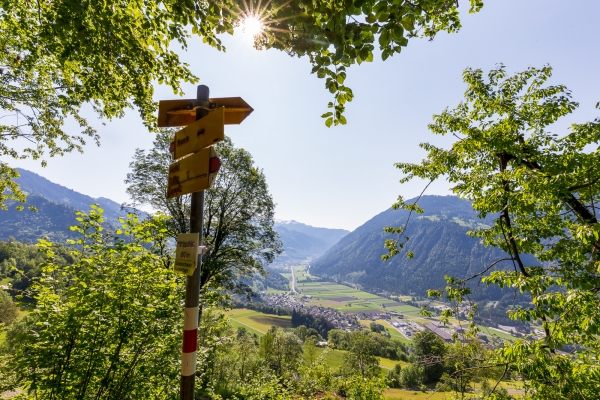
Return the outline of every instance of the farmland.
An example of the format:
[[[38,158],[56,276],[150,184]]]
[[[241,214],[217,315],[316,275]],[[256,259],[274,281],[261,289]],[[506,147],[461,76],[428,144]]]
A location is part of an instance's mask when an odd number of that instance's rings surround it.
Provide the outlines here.
[[[262,336],[273,326],[281,328],[287,328],[291,327],[291,316],[283,316],[269,315],[256,311],[245,309],[234,309],[228,312],[230,318],[230,322],[233,327],[243,327],[252,333]]]
[[[314,306],[331,308],[345,314],[356,314],[363,318],[362,324],[368,326],[371,321],[370,315],[386,312],[394,312],[402,315],[393,315],[385,320],[379,318],[378,323],[384,326],[391,336],[406,343],[410,343],[410,336],[406,336],[390,324],[397,323],[402,325],[402,321],[409,324],[413,322],[420,326],[436,322],[437,318],[430,318],[422,316],[418,307],[404,303],[412,298],[408,296],[393,296],[392,299],[362,291],[356,288],[333,282],[323,281],[317,281],[321,278],[311,275],[308,271],[306,266],[295,266],[294,271],[297,280],[296,285],[299,294],[294,296],[297,300],[301,298],[306,307]],[[513,336],[505,332],[495,329],[480,327],[483,334],[506,340],[514,340]],[[450,319],[450,323],[456,326],[466,324],[455,319]],[[269,289],[266,294],[280,294],[285,292]],[[292,276],[291,272],[282,274],[291,280]],[[433,302],[433,306],[443,306],[443,303]]]

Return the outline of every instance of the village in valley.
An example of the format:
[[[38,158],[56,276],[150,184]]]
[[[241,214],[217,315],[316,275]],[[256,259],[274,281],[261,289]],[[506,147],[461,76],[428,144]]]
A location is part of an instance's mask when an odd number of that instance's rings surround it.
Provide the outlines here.
[[[417,332],[429,330],[448,343],[453,342],[455,336],[460,339],[468,329],[468,320],[451,319],[444,325],[438,314],[449,306],[445,303],[427,300],[418,300],[410,296],[396,296],[386,292],[375,294],[369,293],[347,284],[326,281],[309,273],[309,267],[306,265],[286,267],[289,272],[281,274],[290,280],[290,290],[286,291],[269,288],[258,293],[253,301],[263,303],[270,307],[299,312],[316,318],[320,317],[328,321],[337,329],[352,331],[369,328],[374,322],[384,335],[409,343]],[[477,336],[490,349],[501,345],[506,340],[514,340],[519,334],[514,326],[480,327]],[[421,315],[421,306],[425,306],[435,314],[430,317]],[[231,318],[235,324],[237,317],[233,314]]]

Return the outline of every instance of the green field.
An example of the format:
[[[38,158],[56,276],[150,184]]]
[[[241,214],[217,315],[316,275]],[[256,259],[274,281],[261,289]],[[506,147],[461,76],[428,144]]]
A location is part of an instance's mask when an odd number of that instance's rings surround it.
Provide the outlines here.
[[[341,312],[354,314],[362,312],[387,311],[394,311],[403,314],[405,319],[413,321],[421,325],[431,323],[433,319],[422,316],[420,308],[405,304],[393,305],[395,301],[410,300],[410,296],[395,296],[393,300],[359,290],[355,288],[332,282],[309,282],[305,280],[311,276],[307,274],[305,266],[298,266],[294,268],[297,279],[297,287],[301,295],[312,296],[307,304],[335,309]],[[515,340],[510,334],[482,327],[482,332],[504,340]],[[411,342],[386,322],[382,320],[382,325],[386,326],[391,336],[406,343]],[[242,323],[247,324],[259,331],[265,331],[265,328],[255,321],[254,324],[238,320]],[[269,289],[268,294],[274,294],[283,292]],[[450,322],[455,325],[459,325],[459,321],[451,318]],[[291,272],[282,274],[291,279]],[[431,305],[444,305],[439,302],[432,302]]]
[[[326,365],[334,371],[338,370],[342,366],[344,357],[347,351],[343,350],[330,350],[326,356],[324,361]],[[381,357],[377,357],[379,364],[383,369],[388,370],[392,369],[396,364],[407,365],[408,363],[398,360],[393,360]],[[319,348],[318,352],[319,356],[325,349]]]
[[[307,267],[305,266],[295,266],[294,269],[296,277],[297,283],[304,281],[305,281],[310,278],[311,279],[321,279],[306,272]]]
[[[251,332],[261,336],[267,332],[273,325],[281,328],[286,328],[291,327],[291,316],[281,316],[264,314],[257,311],[245,309],[234,309],[228,312],[232,326],[239,327],[244,327]]]
[[[499,338],[507,340],[515,340],[515,337],[511,336],[510,334],[498,331],[498,330],[486,328],[487,327],[481,327],[481,332],[487,335],[499,337]]]
[[[354,313],[371,310],[376,311],[391,310],[400,312],[414,316],[419,316],[420,310],[415,307],[406,305],[383,307],[382,304],[387,304],[395,302],[389,299],[346,286],[330,282],[311,282],[307,283],[299,282],[297,285],[299,291],[304,295],[310,295],[312,298],[309,304],[333,308],[343,312]]]
[[[410,344],[412,342],[403,335],[394,327],[384,320],[378,319],[380,320],[373,321],[384,326],[392,339],[398,340],[406,344]],[[359,320],[360,323],[366,327],[370,327],[371,320]]]

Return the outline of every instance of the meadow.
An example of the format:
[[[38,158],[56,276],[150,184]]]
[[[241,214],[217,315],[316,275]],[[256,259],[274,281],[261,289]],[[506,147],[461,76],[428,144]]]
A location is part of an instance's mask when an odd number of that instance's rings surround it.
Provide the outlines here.
[[[297,287],[301,295],[312,296],[307,305],[313,305],[332,308],[344,313],[351,313],[385,311],[395,311],[402,314],[404,319],[414,321],[420,325],[424,325],[432,322],[432,318],[423,317],[419,308],[401,302],[411,300],[410,296],[395,296],[391,299],[362,291],[352,287],[328,281],[318,282],[308,280],[316,280],[321,278],[308,274],[306,266],[295,266],[294,270],[297,280]],[[480,327],[484,334],[506,340],[514,340],[515,338],[507,333],[485,327]],[[392,326],[388,322],[382,323],[393,337],[404,342],[411,343]],[[461,321],[451,318],[450,322],[455,325],[467,325],[465,321]],[[271,294],[283,292],[270,289],[267,293]],[[444,303],[432,302],[431,305],[444,305]],[[291,279],[291,272],[283,275]]]
[[[291,316],[281,316],[264,314],[257,311],[245,309],[233,309],[227,312],[230,318],[230,324],[235,327],[243,327],[252,333],[262,336],[273,326],[281,328],[291,328]]]

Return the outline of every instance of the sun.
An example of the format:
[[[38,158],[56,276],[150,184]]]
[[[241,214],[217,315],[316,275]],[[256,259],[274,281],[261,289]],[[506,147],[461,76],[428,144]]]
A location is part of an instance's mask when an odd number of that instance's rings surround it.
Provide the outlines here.
[[[244,18],[242,22],[242,30],[247,36],[254,37],[261,34],[265,29],[264,25],[260,17],[256,15],[251,15]]]

